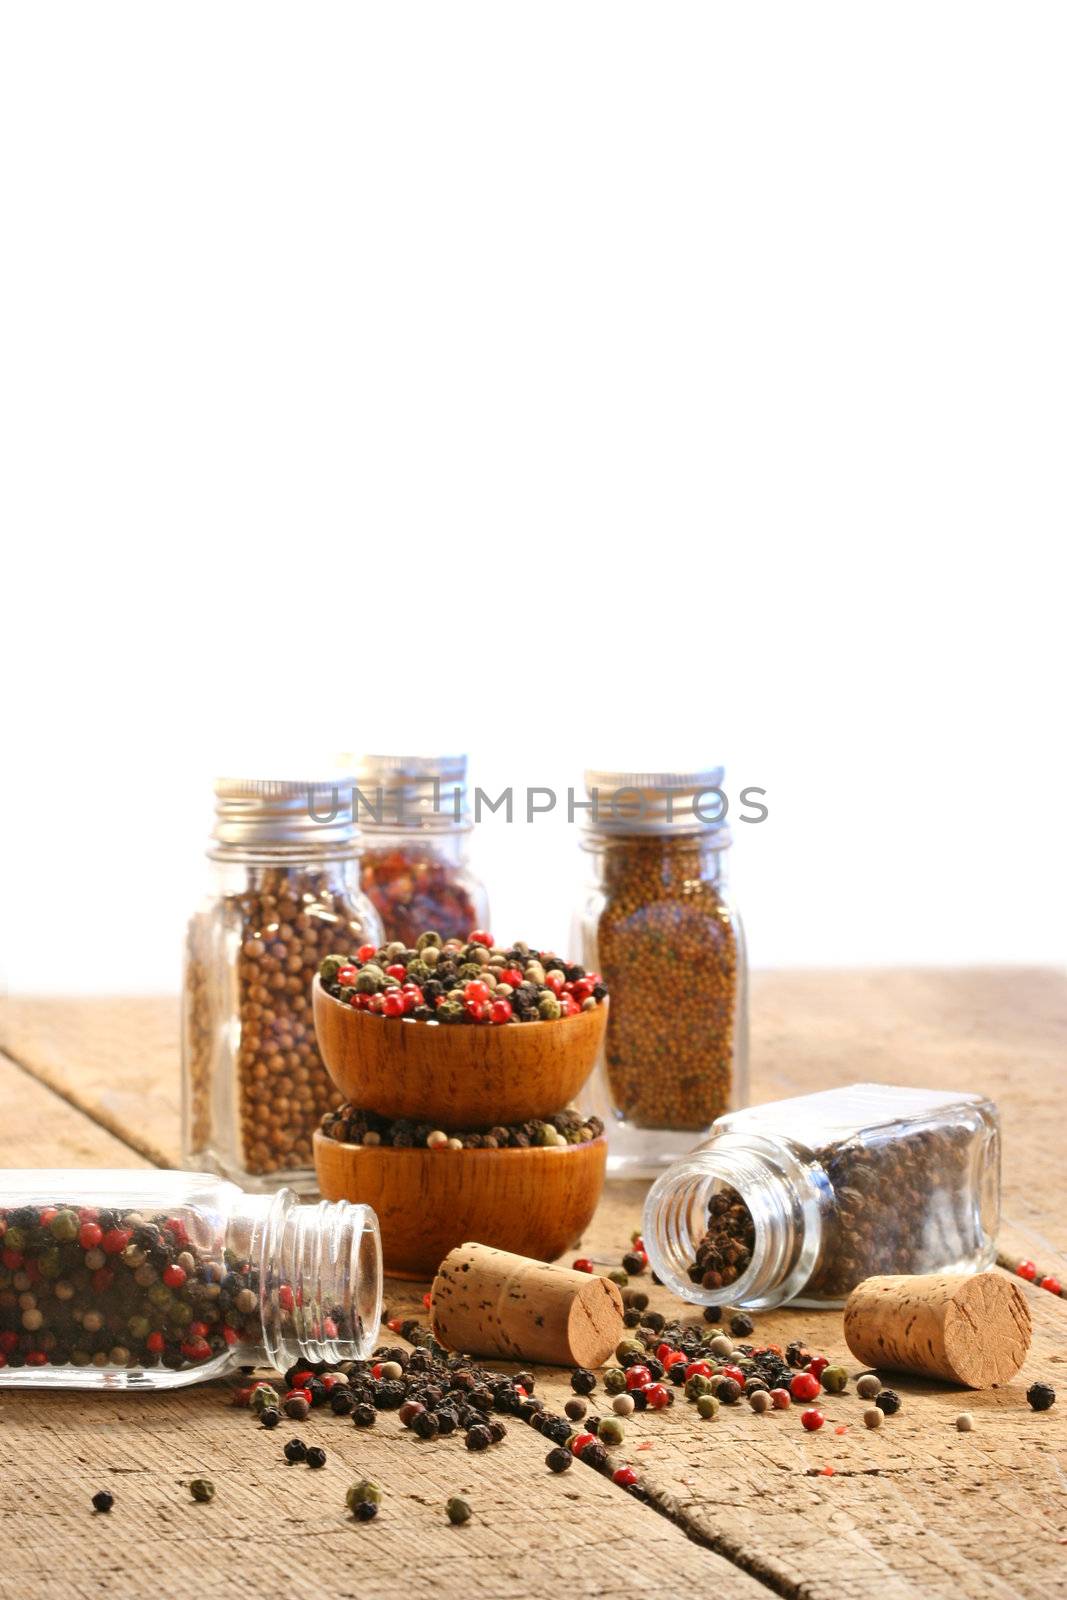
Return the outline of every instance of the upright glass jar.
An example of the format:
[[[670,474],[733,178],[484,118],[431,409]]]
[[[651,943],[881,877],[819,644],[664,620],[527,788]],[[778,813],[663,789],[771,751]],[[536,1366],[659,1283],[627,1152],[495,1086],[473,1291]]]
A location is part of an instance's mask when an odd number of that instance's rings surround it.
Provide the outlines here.
[[[689,1302],[767,1308],[789,1301],[812,1306],[841,1306],[856,1283],[876,1274],[973,1273],[993,1264],[999,1219],[1000,1179],[999,1117],[995,1103],[977,1094],[860,1084],[745,1109],[719,1118],[710,1138],[660,1177],[647,1196],[642,1233],[652,1268],[668,1288]]]
[[[721,819],[723,769],[700,772],[640,774],[588,770],[584,779],[592,810],[586,813],[583,843],[593,860],[593,881],[580,906],[572,944],[586,968],[600,973],[609,989],[610,1006],[604,1051],[586,1093],[610,1134],[608,1169],[614,1175],[653,1175],[688,1150],[722,1112],[745,1101],[747,1078],[747,967],[742,923],[727,888],[726,855],[732,838]]]
[[[157,1171],[10,1170],[0,1173],[0,1385],[127,1389],[167,1389],[214,1377],[239,1366],[267,1365],[282,1371],[299,1360],[334,1362],[365,1359],[375,1346],[381,1313],[382,1263],[377,1218],[369,1207],[341,1202],[300,1205],[290,1190],[252,1197],[228,1182],[200,1173]]]
[[[359,889],[359,835],[343,785],[295,780],[220,779],[216,784],[216,821],[210,850],[214,880],[209,895],[188,926],[183,993],[183,1153],[186,1164],[216,1171],[251,1189],[272,1189],[284,1183],[304,1194],[316,1191],[311,1139],[323,1116],[342,1101],[317,1052],[309,986],[326,954],[352,955],[363,943],[381,944],[379,917]]]
[[[468,866],[467,843],[472,827],[468,805],[466,756],[376,756],[362,756],[355,777],[357,817],[365,835],[360,884],[382,920],[385,938],[413,947],[420,933],[433,929],[445,939],[468,938],[472,931],[488,927],[489,911],[486,890]]]

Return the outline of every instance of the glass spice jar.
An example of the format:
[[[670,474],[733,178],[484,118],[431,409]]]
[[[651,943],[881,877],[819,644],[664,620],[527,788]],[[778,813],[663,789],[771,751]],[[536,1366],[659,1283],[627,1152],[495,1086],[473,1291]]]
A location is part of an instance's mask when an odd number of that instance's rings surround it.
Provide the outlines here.
[[[301,1205],[289,1189],[255,1197],[210,1174],[153,1170],[11,1170],[0,1173],[0,1386],[136,1389],[171,1389],[241,1367],[266,1365],[282,1371],[299,1360],[331,1362],[366,1359],[376,1343],[381,1313],[382,1262],[377,1218],[369,1207],[342,1202]]]
[[[1000,1205],[999,1117],[995,1103],[977,1094],[859,1084],[745,1109],[719,1118],[709,1139],[657,1179],[645,1202],[643,1238],[652,1268],[668,1288],[689,1302],[766,1309],[787,1301],[822,1307],[842,1305],[856,1283],[877,1274],[971,1273],[993,1263]]]
[[[723,1111],[745,1101],[747,1077],[747,968],[743,930],[726,883],[726,853],[732,838],[720,817],[723,770],[644,774],[587,771],[584,782],[593,810],[587,813],[582,843],[593,859],[594,880],[577,915],[573,943],[585,968],[601,973],[611,997],[604,1051],[586,1095],[610,1132],[609,1172],[615,1175],[653,1175],[686,1151]]]
[[[183,1087],[183,1158],[188,1165],[215,1170],[251,1189],[273,1188],[285,1183],[303,1193],[316,1191],[311,1139],[324,1113],[336,1108],[342,1098],[327,1074],[317,1048],[309,989],[322,958],[328,954],[353,955],[361,944],[382,942],[378,915],[359,890],[359,834],[339,785],[295,780],[220,779],[215,785],[216,821],[210,850],[214,880],[210,895],[188,924],[184,973],[182,1029]]]
[[[438,932],[444,940],[469,937],[471,931],[489,926],[489,910],[486,890],[467,864],[467,842],[472,826],[467,803],[467,756],[362,756],[355,779],[357,815],[365,836],[361,867],[361,887],[381,917],[385,938],[411,948],[426,929]]]

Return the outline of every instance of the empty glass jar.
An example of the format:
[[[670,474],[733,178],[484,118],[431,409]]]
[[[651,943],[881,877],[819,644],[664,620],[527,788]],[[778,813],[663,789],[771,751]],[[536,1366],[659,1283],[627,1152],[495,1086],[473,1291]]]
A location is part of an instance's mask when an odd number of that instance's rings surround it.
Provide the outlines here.
[[[742,926],[727,887],[726,860],[731,834],[721,819],[723,769],[699,772],[642,774],[590,771],[584,776],[587,793],[596,810],[585,813],[584,846],[592,858],[593,879],[579,910],[573,943],[585,968],[601,973],[611,996],[604,1053],[585,1096],[610,1132],[609,1171],[617,1175],[653,1175],[685,1152],[722,1112],[745,1101],[747,1064],[747,967]]]
[[[789,1301],[816,1306],[841,1305],[858,1282],[874,1274],[971,1273],[993,1264],[999,1219],[1000,1189],[999,1119],[995,1103],[977,1094],[862,1084],[745,1109],[719,1118],[709,1139],[661,1176],[647,1196],[642,1237],[653,1269],[669,1289],[689,1302],[767,1308]]]
[[[324,955],[352,956],[365,941],[378,946],[382,939],[380,919],[359,888],[359,831],[353,823],[349,789],[331,781],[222,779],[216,785],[216,820],[211,847],[213,887],[188,928],[183,993],[183,1151],[186,1164],[217,1171],[249,1188],[272,1188],[284,1183],[302,1192],[315,1191],[311,1139],[323,1116],[342,1100],[319,1058],[309,988]]]
[[[382,1270],[378,1225],[373,1210],[344,1201],[301,1206],[291,1191],[254,1196],[206,1174],[149,1170],[110,1171],[38,1170],[0,1172],[0,1385],[159,1390],[210,1378],[240,1366],[266,1365],[282,1371],[299,1360],[333,1362],[367,1358],[377,1338],[381,1310]]]
[[[472,826],[468,805],[466,756],[374,756],[360,757],[355,778],[357,819],[365,834],[360,885],[382,919],[385,939],[413,947],[420,934],[431,929],[445,938],[467,938],[472,931],[488,927],[489,911],[486,890],[467,864],[467,845]]]

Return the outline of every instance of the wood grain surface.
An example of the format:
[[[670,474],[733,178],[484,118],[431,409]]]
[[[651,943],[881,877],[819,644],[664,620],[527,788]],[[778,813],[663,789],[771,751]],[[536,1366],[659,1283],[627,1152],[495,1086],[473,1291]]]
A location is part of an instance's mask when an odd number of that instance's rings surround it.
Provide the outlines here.
[[[558,1479],[543,1469],[544,1441],[517,1421],[499,1450],[473,1457],[452,1439],[422,1444],[386,1415],[369,1434],[317,1412],[301,1431],[328,1449],[326,1470],[283,1467],[279,1440],[227,1405],[224,1384],[205,1385],[165,1397],[0,1392],[0,1597],[180,1596],[430,1596],[513,1597],[637,1593],[832,1600],[1062,1596],[1067,1590],[1067,1302],[1024,1285],[1034,1324],[1033,1351],[1020,1377],[1002,1389],[972,1393],[917,1378],[893,1378],[904,1408],[876,1434],[863,1429],[856,1395],[825,1396],[826,1428],[806,1435],[795,1410],[762,1417],[738,1406],[705,1423],[686,1405],[629,1420],[624,1456],[638,1466],[655,1505],[644,1507],[580,1464]],[[1067,1082],[1067,982],[1059,972],[759,973],[753,987],[753,1098],[762,1099],[866,1078],[984,1090],[1000,1103],[1005,1128],[1005,1247],[1067,1277],[1067,1166],[1061,1150]],[[0,1061],[6,1116],[0,1124],[0,1156],[6,1165],[123,1165],[178,1160],[174,1001],[10,1001],[4,1038],[13,1061]],[[614,1264],[639,1220],[642,1185],[609,1185],[582,1251]],[[758,1318],[757,1337],[778,1343],[800,1336],[853,1369],[837,1312],[783,1311]],[[376,1523],[356,1526],[343,1510],[344,1487],[357,1472],[382,1482],[388,1503]],[[1039,1377],[1061,1389],[1054,1410],[1036,1415],[1024,1403],[1025,1386]],[[422,1284],[388,1285],[391,1311],[421,1315]],[[460,1530],[444,1522],[443,1500],[465,1492],[476,1518]],[[542,1369],[537,1391],[557,1407],[569,1392],[566,1372]],[[212,1505],[194,1505],[185,1485],[197,1473],[212,1477],[219,1491]],[[94,1517],[87,1501],[103,1485],[117,1495],[110,1517]],[[974,1413],[974,1432],[956,1432],[959,1411]],[[659,1289],[652,1303],[675,1314],[678,1305]]]

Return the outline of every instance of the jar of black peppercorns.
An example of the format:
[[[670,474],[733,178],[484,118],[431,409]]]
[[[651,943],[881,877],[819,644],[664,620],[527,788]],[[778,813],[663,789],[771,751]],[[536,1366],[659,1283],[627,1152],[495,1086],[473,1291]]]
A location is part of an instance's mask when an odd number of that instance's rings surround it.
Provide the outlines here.
[[[186,1164],[219,1172],[252,1189],[272,1189],[284,1183],[304,1194],[316,1190],[311,1141],[323,1115],[342,1100],[320,1060],[309,992],[321,960],[331,953],[351,958],[363,943],[379,944],[382,937],[380,919],[359,888],[359,835],[346,785],[335,781],[223,779],[216,782],[216,821],[209,851],[214,873],[210,893],[188,927],[183,988],[183,1151]]]
[[[377,1339],[381,1311],[382,1265],[377,1218],[367,1206],[345,1203],[301,1205],[289,1189],[270,1195],[248,1195],[229,1182],[199,1173],[157,1171],[34,1170],[0,1172],[0,1385],[165,1389],[217,1376],[230,1368],[264,1365],[282,1370],[299,1360],[333,1362],[366,1359]]]
[[[444,939],[468,937],[472,929],[489,927],[489,909],[486,889],[470,868],[466,852],[472,827],[468,800],[466,756],[364,756],[356,764],[354,803],[364,838],[360,885],[382,919],[385,939],[413,947],[421,934],[430,928]]]
[[[747,1076],[747,972],[743,930],[727,886],[726,857],[732,836],[723,819],[722,768],[698,772],[639,774],[588,770],[584,777],[588,798],[583,841],[592,858],[594,880],[582,903],[572,943],[586,969],[600,973],[612,996],[604,1050],[587,1095],[610,1133],[609,1172],[618,1175],[653,1175],[688,1150],[723,1111],[745,1103]]]
[[[841,1306],[857,1283],[877,1274],[975,1273],[993,1264],[1000,1205],[999,1117],[995,1103],[977,1094],[859,1084],[754,1107],[719,1118],[709,1139],[657,1179],[646,1200],[642,1236],[652,1268],[669,1288],[689,1302],[765,1309],[789,1301],[811,1306]]]

